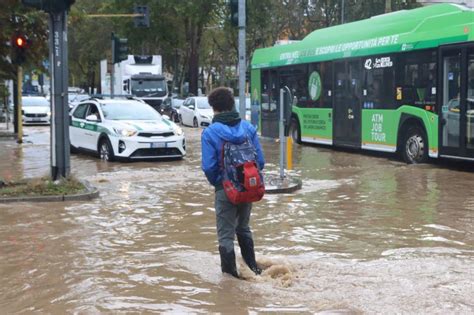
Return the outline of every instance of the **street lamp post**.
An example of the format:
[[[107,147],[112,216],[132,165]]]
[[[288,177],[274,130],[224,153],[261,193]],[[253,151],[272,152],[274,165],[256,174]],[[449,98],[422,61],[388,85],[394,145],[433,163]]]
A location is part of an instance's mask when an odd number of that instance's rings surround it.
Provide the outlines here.
[[[246,45],[245,41],[246,33],[246,13],[245,7],[246,5],[245,0],[239,0],[238,7],[238,22],[239,34],[238,32],[239,47],[238,51],[239,57],[239,105],[240,115],[241,119],[245,120],[246,116],[245,89],[246,84],[245,80],[246,74]]]

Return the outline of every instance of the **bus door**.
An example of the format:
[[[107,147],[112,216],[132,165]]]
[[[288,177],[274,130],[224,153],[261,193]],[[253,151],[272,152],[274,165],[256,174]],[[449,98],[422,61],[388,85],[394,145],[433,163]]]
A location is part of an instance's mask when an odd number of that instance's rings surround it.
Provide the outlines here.
[[[262,78],[262,82],[261,119],[261,134],[265,137],[278,138],[279,134],[279,83],[278,72],[274,70],[264,71]]]
[[[452,47],[442,47],[440,51],[440,68],[439,70],[441,74],[439,84],[440,93],[438,93],[440,107],[439,120],[440,125],[439,132],[440,156],[445,156],[467,158],[474,159],[474,45],[467,44],[462,46]]]
[[[333,143],[338,146],[343,146],[360,148],[361,144],[361,80],[362,76],[360,59],[352,61],[334,62],[334,86],[333,123]]]

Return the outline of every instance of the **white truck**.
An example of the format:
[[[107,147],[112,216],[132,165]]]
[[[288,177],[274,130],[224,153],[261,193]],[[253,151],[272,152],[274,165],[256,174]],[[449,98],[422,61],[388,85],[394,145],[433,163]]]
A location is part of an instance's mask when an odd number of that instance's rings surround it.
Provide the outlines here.
[[[160,55],[150,55],[146,56],[136,55],[128,55],[127,59],[114,65],[114,95],[131,95],[146,102],[158,111],[162,103],[168,94],[167,82],[162,70],[162,59]],[[111,94],[110,73],[107,73],[107,60],[101,60],[101,82],[102,94]]]

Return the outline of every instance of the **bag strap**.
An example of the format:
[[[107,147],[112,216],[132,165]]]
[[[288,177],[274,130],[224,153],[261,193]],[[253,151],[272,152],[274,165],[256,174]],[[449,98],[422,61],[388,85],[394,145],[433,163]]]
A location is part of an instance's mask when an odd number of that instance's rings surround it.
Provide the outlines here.
[[[221,148],[221,163],[220,168],[221,172],[224,172],[225,171],[224,158],[224,152],[225,144],[228,142],[223,140]]]

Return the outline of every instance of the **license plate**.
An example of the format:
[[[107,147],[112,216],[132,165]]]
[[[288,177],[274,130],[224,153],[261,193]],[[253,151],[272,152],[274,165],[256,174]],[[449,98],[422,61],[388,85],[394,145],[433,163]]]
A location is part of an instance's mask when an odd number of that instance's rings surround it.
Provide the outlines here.
[[[153,143],[150,143],[150,148],[165,148],[166,146],[166,142],[157,142]]]
[[[42,121],[42,119],[40,118],[32,118],[32,121]]]

